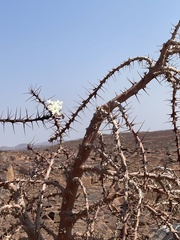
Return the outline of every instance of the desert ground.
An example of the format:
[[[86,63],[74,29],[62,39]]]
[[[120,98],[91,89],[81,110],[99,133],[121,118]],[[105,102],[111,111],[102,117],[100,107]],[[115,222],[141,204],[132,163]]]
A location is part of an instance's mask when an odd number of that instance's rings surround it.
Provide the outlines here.
[[[173,169],[179,178],[180,174],[180,165],[177,161],[176,147],[174,134],[172,130],[162,130],[164,131],[146,132],[141,132],[139,136],[142,138],[148,161],[148,166],[150,170],[160,166]],[[10,181],[14,179],[28,179],[32,173],[32,168],[34,163],[33,158],[33,153],[28,150],[18,150],[14,151],[0,151],[0,175],[1,179]],[[102,208],[99,212],[99,220],[97,223],[97,239],[110,239],[115,228],[115,218],[112,213],[122,201],[118,198],[115,198],[112,203],[109,210]],[[124,152],[128,158],[128,163],[129,171],[137,172],[141,167],[140,154],[137,148],[135,141],[130,133],[122,133],[121,137]],[[44,210],[42,218],[45,222],[49,221],[49,223],[56,232],[59,220],[58,210],[60,206],[57,196],[56,196],[49,201],[44,202]],[[89,174],[86,174],[82,180],[88,192],[89,205],[98,200],[101,187],[98,176]],[[153,238],[154,234],[153,229],[158,227],[155,222],[150,216],[141,216],[140,221],[141,230],[144,237],[139,239],[166,239],[162,237]],[[57,159],[54,164],[54,167],[50,177],[52,179],[65,184],[65,179],[59,173],[58,166],[63,159]],[[63,144],[69,149],[71,153],[76,153],[79,145],[81,143],[81,139],[78,140],[68,141]],[[0,225],[1,223],[0,231],[0,235],[7,230],[10,224],[10,215],[5,218],[1,216]],[[55,145],[51,147],[44,147],[41,149],[35,149],[46,155],[57,150],[57,146]],[[74,227],[74,231],[78,233],[84,231],[84,225],[83,221],[79,220]],[[27,235],[21,230],[14,234],[13,239],[27,239]],[[105,142],[107,142],[107,147],[109,152],[112,151],[111,137],[108,135],[104,135]],[[3,189],[1,189],[0,196],[0,201],[1,207],[4,201],[5,203],[5,198],[9,196]],[[83,193],[79,193],[80,196],[79,201],[75,207],[78,210],[84,203]],[[38,188],[36,189],[32,186],[28,185],[28,189],[29,195],[38,193]],[[93,157],[88,159],[88,164],[94,165],[98,163],[99,160]],[[176,208],[176,219],[178,219],[180,224],[180,208]],[[145,197],[150,199],[154,196],[150,193]],[[76,239],[82,239],[78,235]]]

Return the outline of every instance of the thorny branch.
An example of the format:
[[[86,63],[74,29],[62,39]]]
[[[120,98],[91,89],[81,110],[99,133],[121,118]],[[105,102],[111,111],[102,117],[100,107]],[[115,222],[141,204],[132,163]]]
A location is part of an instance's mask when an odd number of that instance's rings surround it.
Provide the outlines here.
[[[148,57],[140,57],[130,58],[109,72],[92,90],[71,115],[67,118],[63,114],[53,115],[40,95],[40,89],[29,88],[29,92],[32,99],[44,108],[41,114],[37,111],[36,116],[27,114],[23,117],[16,112],[13,116],[9,111],[5,119],[1,114],[0,121],[3,125],[10,123],[14,126],[18,122],[25,128],[28,123],[41,123],[52,126],[54,132],[49,141],[58,141],[56,148],[45,150],[40,149],[34,150],[32,146],[27,146],[32,157],[28,158],[30,173],[25,176],[19,176],[15,178],[6,178],[6,176],[0,176],[0,209],[2,222],[11,222],[11,225],[0,231],[0,238],[4,239],[20,233],[20,229],[31,240],[53,239],[58,240],[72,240],[79,236],[83,239],[145,239],[154,226],[166,225],[176,239],[180,239],[180,233],[174,226],[180,223],[179,214],[180,192],[179,165],[170,166],[174,152],[170,152],[167,167],[167,156],[163,154],[162,159],[158,166],[153,166],[153,160],[148,154],[144,142],[146,136],[140,137],[140,130],[134,131],[135,122],[131,121],[126,106],[127,101],[133,97],[138,95],[141,90],[145,91],[150,82],[162,79],[172,87],[172,93],[170,103],[173,111],[170,115],[174,133],[177,158],[180,164],[180,157],[178,111],[180,83],[179,85],[180,70],[174,64],[175,59],[179,59],[180,53],[179,31],[180,25],[180,20],[175,27],[169,40],[163,44],[158,57],[156,61]],[[137,62],[145,71],[128,89],[123,90],[112,99],[97,108],[92,118],[80,145],[75,150],[67,147],[62,137],[68,133],[76,119],[92,100],[98,98],[100,92],[110,79],[127,67],[131,70]],[[133,146],[127,148],[122,133],[124,129],[132,135],[136,148],[132,150]],[[111,133],[107,136],[100,128],[106,129]],[[39,170],[31,175],[35,169]],[[100,230],[106,228],[106,232]]]

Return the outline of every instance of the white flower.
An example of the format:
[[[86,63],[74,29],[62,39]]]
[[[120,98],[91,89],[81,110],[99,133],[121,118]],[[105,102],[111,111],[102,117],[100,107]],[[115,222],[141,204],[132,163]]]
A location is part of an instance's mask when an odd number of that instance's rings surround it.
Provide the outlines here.
[[[58,100],[57,101],[47,100],[46,103],[47,108],[52,114],[53,115],[60,115],[60,112],[62,108],[63,102]]]

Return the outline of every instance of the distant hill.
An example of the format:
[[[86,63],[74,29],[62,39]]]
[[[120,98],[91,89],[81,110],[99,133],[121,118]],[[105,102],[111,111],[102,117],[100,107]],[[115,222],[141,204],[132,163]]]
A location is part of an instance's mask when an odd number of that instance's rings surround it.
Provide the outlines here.
[[[174,138],[175,136],[173,130],[169,129],[165,130],[154,131],[144,132],[139,132],[139,136],[143,139],[143,143],[147,142],[150,145],[156,143],[155,145],[158,147],[158,146],[163,144],[165,145],[170,144],[174,144]],[[2,146],[0,147],[0,151],[7,151],[12,150],[10,151],[26,150],[27,148],[27,144],[25,143],[23,143],[13,147]],[[130,144],[134,143],[134,139],[131,132],[122,132],[121,135],[123,138],[127,139],[129,144]],[[81,143],[82,139],[81,138],[79,139],[75,139],[67,141],[65,141],[65,142],[67,146],[76,147]],[[42,148],[49,147],[57,145],[57,142],[52,144],[53,143],[45,142],[41,142],[43,143],[39,143],[32,145],[37,148]],[[109,134],[104,134],[104,138],[105,142],[106,140],[109,141]]]
[[[11,151],[21,150],[25,150],[27,149],[27,145],[29,144],[23,143],[21,144],[20,144],[16,146],[12,147],[2,146],[0,147],[0,151],[6,151],[13,150]],[[41,142],[43,143],[34,144],[35,147],[44,147],[52,145],[53,144],[51,144],[47,142]]]

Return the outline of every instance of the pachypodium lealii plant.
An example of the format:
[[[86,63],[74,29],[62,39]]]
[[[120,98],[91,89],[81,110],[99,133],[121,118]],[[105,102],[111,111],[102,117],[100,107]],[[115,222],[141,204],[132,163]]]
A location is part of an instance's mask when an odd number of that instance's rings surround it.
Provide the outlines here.
[[[1,115],[0,122],[5,125],[9,123],[13,124],[20,123],[26,128],[26,124],[43,123],[43,125],[52,125],[53,132],[49,139],[50,142],[57,142],[56,147],[45,149],[37,149],[28,144],[27,158],[29,166],[29,172],[22,176],[10,174],[13,170],[9,170],[10,177],[0,177],[0,184],[1,192],[6,191],[5,198],[1,197],[0,208],[2,222],[12,222],[5,227],[1,229],[1,239],[15,239],[19,236],[32,240],[54,239],[58,240],[85,239],[146,239],[151,236],[151,232],[154,227],[165,225],[174,238],[179,240],[180,234],[175,226],[180,222],[179,206],[180,192],[180,184],[178,167],[180,162],[180,151],[178,122],[179,118],[178,113],[180,81],[180,70],[177,63],[180,55],[179,22],[173,29],[171,36],[161,47],[157,60],[140,56],[128,59],[112,70],[98,83],[70,116],[64,113],[62,108],[63,102],[59,100],[43,100],[40,96],[40,89],[30,87],[29,92],[34,100],[43,106],[43,112],[38,111],[34,116],[27,113],[24,117],[8,114],[4,119]],[[161,154],[162,161],[154,166],[153,160],[159,152],[155,152],[149,157],[144,142],[145,136],[134,128],[135,122],[130,120],[127,101],[133,97],[138,95],[141,90],[147,91],[147,86],[151,81],[167,82],[172,90],[169,99],[172,111],[170,115],[174,134],[174,151],[170,152],[167,160],[167,154]],[[130,82],[130,86],[102,105],[97,107],[83,138],[75,148],[70,148],[63,138],[72,128],[79,116],[90,103],[99,96],[100,92],[112,77],[128,67],[132,70],[136,63],[143,69],[143,74],[134,82]],[[128,148],[122,136],[124,130],[128,131],[133,140]],[[103,129],[108,129],[108,135],[103,133]],[[164,165],[173,160],[173,164]]]

